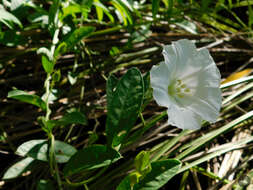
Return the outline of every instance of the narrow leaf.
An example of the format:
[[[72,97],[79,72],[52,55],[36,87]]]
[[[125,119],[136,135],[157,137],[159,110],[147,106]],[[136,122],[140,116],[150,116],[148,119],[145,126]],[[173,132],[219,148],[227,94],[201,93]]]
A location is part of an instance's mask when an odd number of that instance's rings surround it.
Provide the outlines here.
[[[65,51],[73,49],[74,46],[84,38],[89,36],[95,29],[94,27],[88,26],[84,26],[86,27],[81,27],[76,29],[72,32],[66,36],[62,43],[60,43],[56,50],[57,53],[55,54],[58,55],[60,53],[65,53]],[[61,47],[65,47],[65,44],[68,47],[64,48]]]
[[[2,8],[0,8],[0,22],[4,23],[5,25],[11,29],[13,29],[14,28],[13,23],[17,24],[18,25],[22,28],[22,25],[18,18],[14,16],[14,15]]]
[[[94,0],[94,4],[95,2],[94,6],[95,5],[98,18],[98,20],[102,21],[103,19],[103,9],[99,6],[96,5],[97,2],[99,5],[100,1],[98,0]]]
[[[234,150],[239,149],[244,145],[248,143],[253,141],[253,136],[246,138],[239,141],[228,143],[224,145],[219,146],[221,147],[216,147],[216,150],[204,156],[202,156],[198,159],[190,163],[188,163],[181,168],[177,173],[180,173],[185,171],[189,169],[202,163],[210,160],[227,152]]]
[[[158,12],[160,1],[161,0],[152,0],[152,12],[153,18],[156,18],[156,16]]]
[[[20,90],[13,90],[9,92],[8,91],[8,96],[6,97],[11,98],[22,101],[23,102],[29,103],[39,107],[43,110],[46,110],[46,104],[39,96],[35,95],[28,94],[27,92]]]
[[[13,165],[5,172],[3,178],[1,179],[5,180],[15,178],[20,176],[30,168],[34,160],[33,158],[27,157],[29,158],[25,158],[17,162]]]

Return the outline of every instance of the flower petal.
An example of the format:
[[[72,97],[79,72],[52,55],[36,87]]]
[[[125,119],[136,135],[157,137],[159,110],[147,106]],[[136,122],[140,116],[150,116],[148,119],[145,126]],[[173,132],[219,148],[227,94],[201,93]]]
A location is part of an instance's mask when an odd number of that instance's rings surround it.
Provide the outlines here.
[[[195,44],[191,42],[192,41],[185,39],[181,39],[183,40],[179,40],[175,42],[172,42],[172,46],[175,48],[177,55],[180,60],[180,62],[185,63],[186,63],[189,58],[193,58],[196,53],[197,55],[197,50]]]
[[[221,77],[218,69],[213,59],[206,48],[197,50],[194,44],[190,41],[185,39],[186,40],[180,40],[176,42],[172,42],[173,45],[165,46],[163,52],[165,62],[158,66],[153,66],[151,73],[151,85],[154,90],[153,92],[154,98],[159,105],[168,107],[168,123],[183,129],[196,129],[200,128],[202,119],[211,122],[215,122],[218,117],[222,100],[220,86]],[[168,92],[168,87],[172,90]]]
[[[165,62],[161,62],[158,66],[154,65],[151,69],[150,74],[150,80],[152,88],[160,88],[166,91],[168,90],[168,87],[170,79],[169,80],[170,71],[168,69],[167,64],[166,66]]]
[[[188,109],[182,108],[176,106],[172,106],[167,110],[168,116],[168,124],[170,124],[178,127],[182,129],[186,129],[195,130],[200,128],[201,126],[201,121],[202,121],[201,117],[197,114]]]
[[[158,88],[154,88],[153,91],[153,96],[158,105],[169,108],[173,103],[167,92],[162,89]]]
[[[192,103],[188,106],[186,108],[199,115],[204,120],[211,122],[215,122],[217,119],[219,115],[219,109],[218,109],[208,102],[196,96],[190,96],[192,97],[188,97],[188,101]]]
[[[203,66],[198,61],[196,64],[195,58],[198,54],[198,52],[194,43],[193,43],[189,40],[183,39],[172,43],[172,46],[176,54],[177,60],[177,67],[176,72],[175,74],[176,78],[183,78],[195,73],[199,72]]]
[[[156,66],[153,66],[150,72],[150,77],[151,85],[153,89],[153,95],[158,105],[166,107],[169,107],[171,103],[171,100],[168,93],[168,88],[170,80],[169,78],[170,74],[170,72],[167,65],[166,66],[165,62],[161,62],[160,65]]]
[[[177,64],[178,66],[177,60],[178,62],[178,57],[176,56],[178,56],[175,48],[171,45],[166,45],[165,47],[164,45],[163,51],[163,53],[162,51],[165,61],[165,63],[169,65],[171,71],[172,69],[173,71],[173,73],[176,66]]]
[[[222,95],[221,95],[222,93],[220,88],[204,87],[200,89],[199,89],[197,94],[194,96],[196,96],[204,101],[205,101],[212,106],[217,110],[219,111],[221,107],[222,101]]]
[[[200,82],[200,86],[209,87],[219,88],[221,80],[221,76],[219,71],[215,63],[208,65],[205,69],[200,72],[199,71]]]

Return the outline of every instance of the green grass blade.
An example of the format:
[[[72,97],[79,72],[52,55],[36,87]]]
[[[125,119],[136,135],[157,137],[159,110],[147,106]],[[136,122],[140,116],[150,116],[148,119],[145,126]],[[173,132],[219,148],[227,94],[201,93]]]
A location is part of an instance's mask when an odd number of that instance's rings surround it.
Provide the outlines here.
[[[234,120],[224,126],[209,133],[191,142],[191,146],[176,157],[177,159],[181,159],[188,155],[199,148],[207,143],[216,137],[220,135],[225,133],[231,129],[235,126],[248,119],[252,117],[253,115],[253,111],[251,111]]]

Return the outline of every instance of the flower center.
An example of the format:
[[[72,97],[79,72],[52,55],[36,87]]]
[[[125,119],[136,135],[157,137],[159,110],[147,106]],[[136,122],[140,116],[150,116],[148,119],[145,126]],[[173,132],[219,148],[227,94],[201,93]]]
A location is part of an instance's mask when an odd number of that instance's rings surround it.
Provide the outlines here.
[[[187,85],[186,84],[181,81],[183,80],[176,80],[175,82],[168,86],[168,94],[175,97],[182,98],[186,95],[192,95],[191,89],[187,87]]]

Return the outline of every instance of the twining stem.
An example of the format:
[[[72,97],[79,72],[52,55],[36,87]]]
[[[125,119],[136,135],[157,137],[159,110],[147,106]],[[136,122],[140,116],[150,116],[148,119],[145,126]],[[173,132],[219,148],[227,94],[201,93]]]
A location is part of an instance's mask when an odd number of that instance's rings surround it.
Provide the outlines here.
[[[51,111],[49,105],[50,88],[50,83],[51,75],[49,74],[47,74],[47,77],[45,81],[45,87],[46,91],[45,94],[46,110],[46,115],[45,120],[48,121],[50,117]]]
[[[58,184],[58,188],[61,190],[62,190],[62,184],[59,173],[58,166],[56,160],[54,147],[55,145],[55,139],[53,134],[52,133],[51,129],[48,130],[48,134],[50,141],[49,157],[49,161],[50,169],[52,175],[56,174],[56,179]],[[50,92],[51,92],[50,85],[51,75],[49,74],[47,74],[47,77],[45,81],[45,87],[46,91],[45,93],[46,111],[46,115],[45,120],[46,122],[50,120],[50,116],[51,112],[49,104],[49,100]]]
[[[52,128],[48,128],[47,132],[50,141],[49,156],[49,162],[51,174],[56,177],[57,182],[58,184],[58,188],[59,190],[63,190],[62,183],[60,176],[56,159],[55,150],[55,138],[52,132]],[[61,24],[60,20],[58,18],[59,11],[59,7],[61,2],[61,0],[56,0],[52,6],[52,10],[56,10],[55,14],[54,12],[52,23],[53,23],[55,28],[54,32],[53,39],[50,51],[52,56],[50,61],[54,64],[55,64],[57,58],[54,58],[55,49],[57,44],[59,40],[58,38],[60,30]],[[46,112],[45,121],[46,125],[50,118],[51,111],[50,107],[49,102],[50,104],[49,99],[51,92],[51,73],[48,73],[45,82],[45,92]]]

